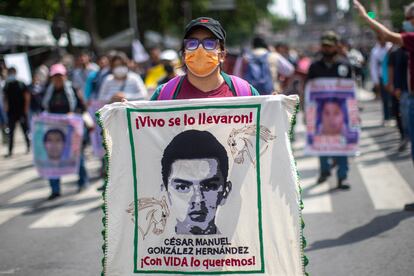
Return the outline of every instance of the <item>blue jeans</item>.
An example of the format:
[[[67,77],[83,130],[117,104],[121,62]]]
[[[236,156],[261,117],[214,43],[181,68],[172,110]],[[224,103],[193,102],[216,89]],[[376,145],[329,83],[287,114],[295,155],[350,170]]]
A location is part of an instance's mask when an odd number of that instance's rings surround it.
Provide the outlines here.
[[[349,167],[348,169],[348,158],[345,156],[334,156],[330,157],[326,156],[321,156],[320,158],[319,156],[320,164],[321,175],[325,175],[330,174],[330,172],[332,164],[329,159],[335,160],[337,164],[338,168],[337,173],[337,178],[341,180],[346,179]]]
[[[410,95],[409,98],[409,103],[408,118],[409,116],[408,123],[409,124],[408,127],[409,135],[411,143],[411,156],[414,163],[414,95]]]
[[[405,137],[409,137],[409,109],[410,111],[409,106],[410,102],[409,93],[408,91],[404,91],[401,95],[400,100],[400,110],[401,116],[402,126],[404,133]]]
[[[84,187],[88,184],[88,177],[87,172],[85,166],[84,155],[82,154],[80,159],[79,176],[78,184],[79,188]],[[60,178],[55,178],[53,179],[49,179],[49,182],[51,189],[52,194],[60,194]]]

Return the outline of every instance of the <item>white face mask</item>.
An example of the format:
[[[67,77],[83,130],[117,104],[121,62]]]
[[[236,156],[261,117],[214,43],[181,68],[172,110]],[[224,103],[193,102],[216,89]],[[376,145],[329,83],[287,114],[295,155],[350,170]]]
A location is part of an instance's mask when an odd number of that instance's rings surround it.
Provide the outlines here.
[[[128,67],[126,66],[118,66],[113,69],[113,73],[116,78],[123,78],[127,75],[128,71]]]

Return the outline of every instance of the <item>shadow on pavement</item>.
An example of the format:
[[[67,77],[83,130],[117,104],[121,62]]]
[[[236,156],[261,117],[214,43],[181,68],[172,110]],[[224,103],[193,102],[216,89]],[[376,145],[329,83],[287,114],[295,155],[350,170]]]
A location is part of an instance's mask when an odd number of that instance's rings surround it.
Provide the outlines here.
[[[309,251],[335,247],[359,242],[379,235],[385,232],[394,228],[402,221],[409,218],[414,216],[414,212],[399,211],[388,214],[376,217],[366,224],[347,232],[335,239],[329,239],[325,240],[317,241],[311,244],[305,251]]]

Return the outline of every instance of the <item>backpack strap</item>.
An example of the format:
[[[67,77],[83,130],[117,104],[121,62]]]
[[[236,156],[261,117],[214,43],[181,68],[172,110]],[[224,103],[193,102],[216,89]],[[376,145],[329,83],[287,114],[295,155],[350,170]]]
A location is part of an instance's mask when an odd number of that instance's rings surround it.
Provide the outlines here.
[[[251,87],[250,89],[250,84],[245,80],[233,75],[230,75],[230,77],[236,93],[236,96],[252,96]]]
[[[158,100],[171,100],[174,98],[174,94],[182,78],[181,76],[176,76],[165,84],[164,85],[161,89],[160,93],[157,99]]]

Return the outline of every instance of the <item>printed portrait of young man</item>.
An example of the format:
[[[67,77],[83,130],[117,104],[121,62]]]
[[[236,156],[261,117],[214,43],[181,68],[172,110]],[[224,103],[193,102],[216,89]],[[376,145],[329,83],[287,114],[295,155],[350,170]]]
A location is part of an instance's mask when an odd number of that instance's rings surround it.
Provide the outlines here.
[[[176,220],[175,230],[176,234],[202,235],[221,234],[215,222],[218,209],[225,204],[232,188],[232,183],[228,181],[229,159],[225,148],[209,131],[187,130],[175,136],[165,149],[161,160],[163,185],[168,194],[169,205]]]

